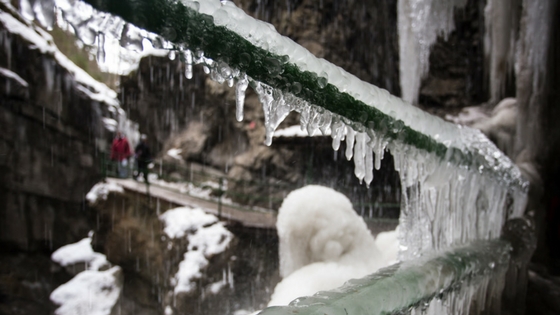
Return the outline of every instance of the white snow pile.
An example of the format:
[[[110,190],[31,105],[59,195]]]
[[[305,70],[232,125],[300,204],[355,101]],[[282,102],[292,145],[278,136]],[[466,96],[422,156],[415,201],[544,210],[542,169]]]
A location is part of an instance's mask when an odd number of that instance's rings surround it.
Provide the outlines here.
[[[100,182],[93,186],[91,190],[87,193],[86,198],[90,204],[95,204],[99,199],[106,200],[110,192],[125,193],[123,187],[115,183],[109,182],[110,183]]]
[[[217,216],[205,213],[201,208],[179,207],[167,211],[159,216],[160,220],[164,222],[165,226],[164,231],[169,238],[174,239],[182,238],[189,233],[193,233],[206,226],[216,223],[218,220]]]
[[[53,291],[50,296],[51,301],[59,306],[55,312],[58,315],[74,315],[78,314],[99,315],[110,315],[113,307],[116,303],[120,295],[122,289],[123,277],[121,267],[115,266],[109,269],[110,264],[107,260],[105,255],[93,251],[91,244],[92,232],[89,236],[78,242],[63,246],[57,250],[52,254],[51,259],[62,266],[67,266],[78,263],[86,263],[86,270],[79,273],[68,282],[60,286]],[[100,269],[108,269],[103,271]]]
[[[51,293],[50,298],[52,302],[60,306],[54,313],[58,315],[75,315],[79,314],[98,315],[110,315],[113,307],[119,298],[122,287],[122,281],[123,275],[120,267],[116,266],[104,271],[87,270],[80,273],[68,282],[60,286]]]
[[[187,237],[188,243],[188,250],[184,255],[184,260],[180,263],[178,271],[172,280],[175,294],[192,292],[196,287],[196,280],[202,276],[202,270],[208,266],[209,258],[224,251],[228,246],[233,238],[233,236],[215,216],[210,214],[206,214],[202,209],[196,208],[181,207],[169,210],[159,216],[165,225],[164,231],[169,238],[175,239]]]
[[[375,241],[362,218],[357,215],[348,199],[343,195],[329,188],[320,186],[307,186],[292,192],[287,196],[279,210],[277,222],[280,249],[280,273],[283,279],[276,287],[268,305],[286,305],[295,298],[310,295],[322,290],[329,290],[340,286],[350,279],[363,277],[395,261],[398,248],[398,243],[395,231],[382,233],[378,237],[379,243]]]
[[[100,253],[94,252],[91,246],[92,237],[87,237],[76,243],[65,245],[56,250],[51,256],[51,260],[64,267],[80,263],[85,263],[88,270],[99,270],[109,265],[105,255]]]
[[[172,148],[166,152],[167,155],[173,158],[178,160],[182,160],[183,159],[180,154],[182,153],[182,149],[174,148]]]

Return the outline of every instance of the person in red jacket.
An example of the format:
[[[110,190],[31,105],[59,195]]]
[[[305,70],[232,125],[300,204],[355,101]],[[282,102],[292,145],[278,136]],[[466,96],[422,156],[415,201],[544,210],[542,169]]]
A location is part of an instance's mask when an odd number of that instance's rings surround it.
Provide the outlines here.
[[[113,141],[111,148],[111,160],[117,162],[118,176],[124,178],[128,177],[128,159],[131,155],[130,147],[127,139],[126,139],[119,130],[116,135],[115,139]]]

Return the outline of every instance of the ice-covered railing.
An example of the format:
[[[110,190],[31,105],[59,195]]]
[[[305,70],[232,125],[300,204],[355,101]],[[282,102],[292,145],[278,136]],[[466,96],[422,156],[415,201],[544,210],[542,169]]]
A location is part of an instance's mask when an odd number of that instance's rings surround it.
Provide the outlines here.
[[[435,256],[423,257],[415,261],[403,262],[383,269],[365,278],[351,280],[341,287],[331,291],[318,293],[310,297],[302,297],[291,302],[289,306],[269,307],[259,314],[266,315],[301,314],[310,315],[348,315],[419,314],[479,314],[483,310],[490,314],[496,314],[500,307],[501,292],[504,286],[504,277],[509,265],[511,247],[506,241],[475,242],[469,246],[457,248]]]
[[[523,215],[527,186],[516,166],[484,136],[478,131],[448,123],[408,104],[384,90],[362,81],[325,60],[317,58],[291,40],[278,34],[272,25],[251,18],[229,1],[206,0],[198,1],[180,0],[139,0],[131,1],[88,0],[94,7],[120,15],[115,16],[89,8],[79,0],[34,1],[33,10],[27,10],[29,18],[38,18],[57,12],[65,22],[71,25],[80,38],[86,36],[91,44],[97,47],[97,55],[102,60],[108,52],[104,44],[110,37],[125,46],[140,50],[146,45],[169,49],[170,58],[180,58],[184,63],[185,77],[192,78],[194,64],[201,64],[213,80],[237,87],[237,119],[242,121],[245,90],[250,85],[258,93],[265,115],[266,143],[270,144],[275,129],[292,110],[300,113],[302,128],[310,134],[329,131],[333,139],[333,149],[338,150],[342,140],[346,140],[346,157],[354,159],[356,176],[368,184],[373,180],[373,168],[379,168],[385,149],[390,150],[400,175],[403,194],[400,221],[401,260],[407,261],[429,251],[447,250],[477,240],[497,240],[505,220]],[[471,256],[475,261],[485,258],[486,252]],[[21,0],[22,11],[30,0]]]

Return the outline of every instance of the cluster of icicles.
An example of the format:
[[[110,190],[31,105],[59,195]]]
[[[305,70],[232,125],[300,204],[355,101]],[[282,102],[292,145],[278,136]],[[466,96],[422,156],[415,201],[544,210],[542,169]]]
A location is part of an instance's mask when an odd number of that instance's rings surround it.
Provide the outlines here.
[[[193,78],[193,65],[202,65],[203,69],[214,81],[236,88],[236,117],[240,122],[243,118],[243,109],[246,89],[250,84],[258,95],[263,107],[266,131],[266,144],[270,146],[275,130],[291,111],[299,112],[301,128],[312,135],[319,131],[326,135],[331,134],[333,150],[338,150],[342,141],[346,141],[346,158],[354,160],[356,176],[368,185],[373,181],[373,168],[379,169],[385,150],[389,149],[394,157],[396,169],[400,175],[403,194],[400,221],[401,259],[410,259],[418,256],[426,250],[443,249],[452,245],[463,244],[476,239],[490,239],[498,237],[505,219],[522,215],[525,202],[525,187],[512,184],[520,180],[519,170],[479,132],[466,128],[459,128],[460,143],[467,145],[484,159],[480,165],[486,165],[507,176],[493,176],[483,170],[484,166],[480,166],[478,170],[455,164],[427,152],[375,132],[361,124],[349,120],[299,98],[288,92],[276,89],[253,79],[222,61],[215,61],[205,56],[202,50],[193,51],[182,45],[175,45],[106,13],[98,12],[82,1],[54,0],[59,11],[66,22],[73,26],[78,37],[88,44],[95,42],[99,45],[98,56],[104,54],[103,42],[106,35],[111,33],[126,49],[141,49],[143,41],[147,39],[153,44],[159,42],[158,47],[170,48],[169,59],[179,58],[184,64],[186,78]],[[42,1],[35,1],[32,10],[28,10],[28,15],[33,13],[36,18],[46,20],[44,12],[49,10]],[[413,122],[427,130],[432,120]],[[29,7],[29,0],[21,0],[21,8]],[[338,78],[329,76],[328,82],[336,85]],[[310,65],[317,60],[309,60]]]

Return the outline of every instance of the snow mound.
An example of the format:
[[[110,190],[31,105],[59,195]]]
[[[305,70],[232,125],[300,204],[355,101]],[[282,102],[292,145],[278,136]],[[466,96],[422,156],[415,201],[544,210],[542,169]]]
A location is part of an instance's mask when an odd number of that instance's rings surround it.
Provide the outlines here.
[[[172,239],[183,238],[188,233],[197,231],[203,227],[217,222],[218,218],[213,215],[205,213],[202,209],[198,208],[183,207],[179,207],[167,211],[159,216],[160,220],[164,222],[165,226],[164,231],[168,237]]]
[[[65,245],[56,250],[51,256],[51,260],[59,264],[64,267],[80,263],[85,263],[88,270],[99,270],[103,267],[109,265],[105,255],[93,251],[91,244],[92,239],[89,236],[76,243]]]
[[[123,275],[120,267],[116,266],[105,271],[101,271],[89,270],[81,272],[68,282],[60,286],[51,293],[50,298],[52,302],[59,306],[55,312],[56,315],[74,315],[78,314],[99,315],[110,315],[113,307],[116,303],[120,295],[122,289]]]
[[[109,193],[111,192],[124,193],[123,187],[115,183],[108,183],[100,182],[93,186],[91,190],[87,193],[86,198],[90,204],[95,204],[99,199],[106,200]]]
[[[295,298],[313,294],[318,291],[333,289],[342,285],[349,279],[363,277],[395,261],[398,244],[395,232],[381,233],[377,244],[362,218],[355,213],[349,200],[342,194],[326,187],[312,185],[293,191],[287,196],[279,210],[277,222],[280,250],[280,275],[285,278],[276,286],[269,305],[286,305]]]

